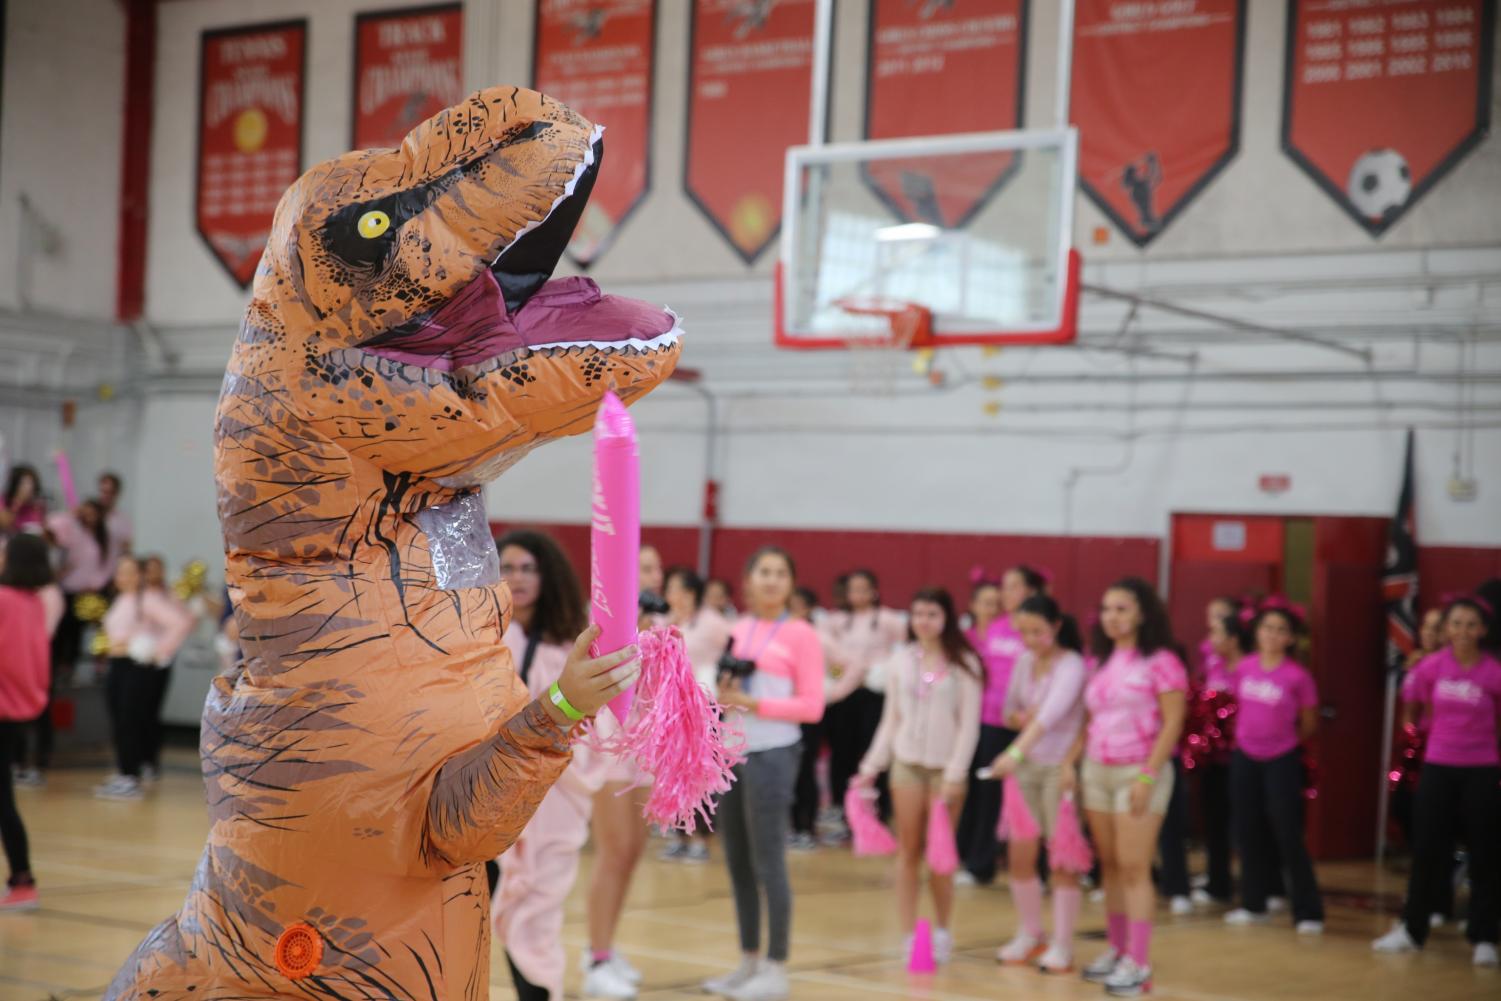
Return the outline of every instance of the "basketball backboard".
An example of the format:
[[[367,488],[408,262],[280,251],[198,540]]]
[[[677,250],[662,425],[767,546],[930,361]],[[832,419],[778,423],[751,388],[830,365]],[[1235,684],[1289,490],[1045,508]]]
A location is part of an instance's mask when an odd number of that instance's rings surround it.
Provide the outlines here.
[[[1074,339],[1079,264],[1072,246],[1073,196],[1076,184],[1077,133],[1072,128],[964,134],[793,147],[787,151],[781,253],[776,290],[776,341],[779,348],[838,349],[888,330],[882,307],[918,306],[931,313],[931,346],[1064,343]]]

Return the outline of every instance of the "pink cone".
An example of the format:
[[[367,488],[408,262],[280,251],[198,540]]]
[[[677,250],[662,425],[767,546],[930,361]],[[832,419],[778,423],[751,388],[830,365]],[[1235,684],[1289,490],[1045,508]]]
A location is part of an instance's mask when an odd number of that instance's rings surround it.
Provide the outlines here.
[[[847,790],[844,801],[845,819],[851,834],[853,855],[860,856],[890,855],[897,850],[898,844],[892,833],[877,817],[873,799],[865,794],[862,789],[852,786]]]
[[[1090,871],[1093,861],[1092,849],[1084,835],[1079,820],[1078,812],[1072,793],[1061,797],[1053,834],[1048,843],[1050,864],[1054,870],[1076,874],[1084,874]]]
[[[950,875],[957,870],[959,863],[956,842],[946,803],[939,796],[931,803],[925,850],[927,865],[931,872],[938,875]]]
[[[936,964],[933,956],[931,927],[926,919],[918,919],[914,930],[908,968],[909,974],[930,974],[936,972]]]
[[[996,833],[998,840],[1036,840],[1040,834],[1040,830],[1037,820],[1032,816],[1020,789],[1016,778],[1013,774],[1004,780],[1002,810]]]

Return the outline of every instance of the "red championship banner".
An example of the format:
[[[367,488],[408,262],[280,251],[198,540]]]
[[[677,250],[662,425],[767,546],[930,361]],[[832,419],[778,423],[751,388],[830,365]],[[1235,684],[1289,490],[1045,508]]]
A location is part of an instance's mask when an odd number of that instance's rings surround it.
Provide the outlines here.
[[[685,189],[691,199],[749,265],[775,238],[780,226],[785,149],[807,142],[815,0],[694,0],[692,7]]]
[[[372,12],[357,16],[355,24],[354,89],[352,149],[397,147],[412,128],[441,110],[458,102],[464,96],[462,46],[462,4]]]
[[[263,251],[278,200],[300,174],[306,21],[206,31],[201,41],[197,171],[196,176],[196,226],[214,256],[242,289],[250,285]]]
[[[1028,0],[965,0],[948,3],[871,0],[869,19],[865,120],[865,137],[875,139],[1017,129],[1023,120],[1025,49]],[[947,227],[962,227],[1004,183],[1017,163],[1013,153],[997,153],[931,163],[924,159],[878,161],[861,166],[865,182],[899,218]]]
[[[567,251],[571,259],[585,270],[603,254],[619,228],[647,194],[650,176],[651,120],[656,4],[653,0],[537,0],[533,62],[534,88],[555,98],[606,129],[604,145],[607,157],[597,176],[590,199]]]
[[[1292,0],[1287,23],[1283,135],[1283,149],[1322,189],[1373,236],[1379,236],[1483,139],[1489,126],[1496,4],[1490,0]]]
[[[1080,132],[1079,181],[1088,197],[1139,247],[1152,241],[1238,152],[1246,0],[1093,0],[1078,5],[1074,36],[1071,119]]]

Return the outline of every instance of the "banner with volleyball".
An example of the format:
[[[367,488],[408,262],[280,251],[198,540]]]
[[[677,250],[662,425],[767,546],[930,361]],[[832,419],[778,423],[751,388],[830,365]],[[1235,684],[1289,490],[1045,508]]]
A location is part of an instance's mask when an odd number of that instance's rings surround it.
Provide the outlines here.
[[[686,194],[747,264],[753,263],[775,239],[781,224],[782,187],[786,148],[808,141],[815,0],[784,0],[774,3],[733,0],[694,0],[691,7],[689,98],[684,180]]]
[[[1138,247],[1153,241],[1238,153],[1247,0],[1192,0],[1186,3],[1082,3],[1077,8],[1073,50],[1071,120],[1080,130],[1079,172],[1081,188],[1093,203]]]
[[[352,116],[352,149],[397,147],[411,129],[439,111],[458,102],[464,95],[462,64],[462,4],[447,4],[429,7],[367,13],[357,16],[355,31],[354,104]]]
[[[606,167],[600,171],[588,203],[568,247],[568,256],[581,267],[588,268],[608,247],[615,234],[647,194],[650,180],[653,75],[656,3],[652,0],[595,0],[585,6],[571,0],[537,0],[533,62],[533,86],[605,128]]]
[[[300,175],[306,26],[305,20],[207,31],[201,37],[195,224],[211,253],[241,289],[249,287],[265,245],[274,212],[283,192]]]
[[[1025,50],[1028,0],[977,0],[963,4],[913,4],[905,0],[876,0],[871,4],[866,67],[865,138],[878,139],[1017,129],[1023,121]],[[947,228],[964,226],[1004,184],[1017,167],[1017,156],[1009,151],[964,158],[918,158],[867,162],[861,165],[863,180],[896,216],[907,222],[925,222]],[[983,100],[954,100],[955,94],[972,95]]]
[[[1496,5],[1492,0],[1423,0],[1355,5],[1342,0],[1291,0],[1287,22],[1283,133],[1283,150],[1359,225],[1378,238],[1483,139],[1489,126]]]

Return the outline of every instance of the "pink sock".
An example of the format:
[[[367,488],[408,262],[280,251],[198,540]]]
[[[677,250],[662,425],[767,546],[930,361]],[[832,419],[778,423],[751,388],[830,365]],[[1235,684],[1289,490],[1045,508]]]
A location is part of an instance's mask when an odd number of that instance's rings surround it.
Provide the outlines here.
[[[609,961],[613,956],[612,950],[593,950],[591,956],[591,961],[593,965],[597,965]]]
[[[1152,933],[1152,921],[1130,921],[1129,926],[1129,953],[1132,959],[1139,965],[1144,967],[1149,965],[1150,945]]]
[[[1054,925],[1053,943],[1067,947],[1071,943],[1081,906],[1081,891],[1077,888],[1063,887],[1054,889],[1053,894]]]
[[[1023,932],[1034,938],[1041,939],[1043,935],[1042,912],[1042,885],[1038,879],[1018,880],[1013,878],[1010,882],[1011,893],[1020,916]]]
[[[1110,946],[1122,955],[1127,951],[1128,941],[1128,921],[1125,914],[1109,913],[1107,917],[1107,938]]]

